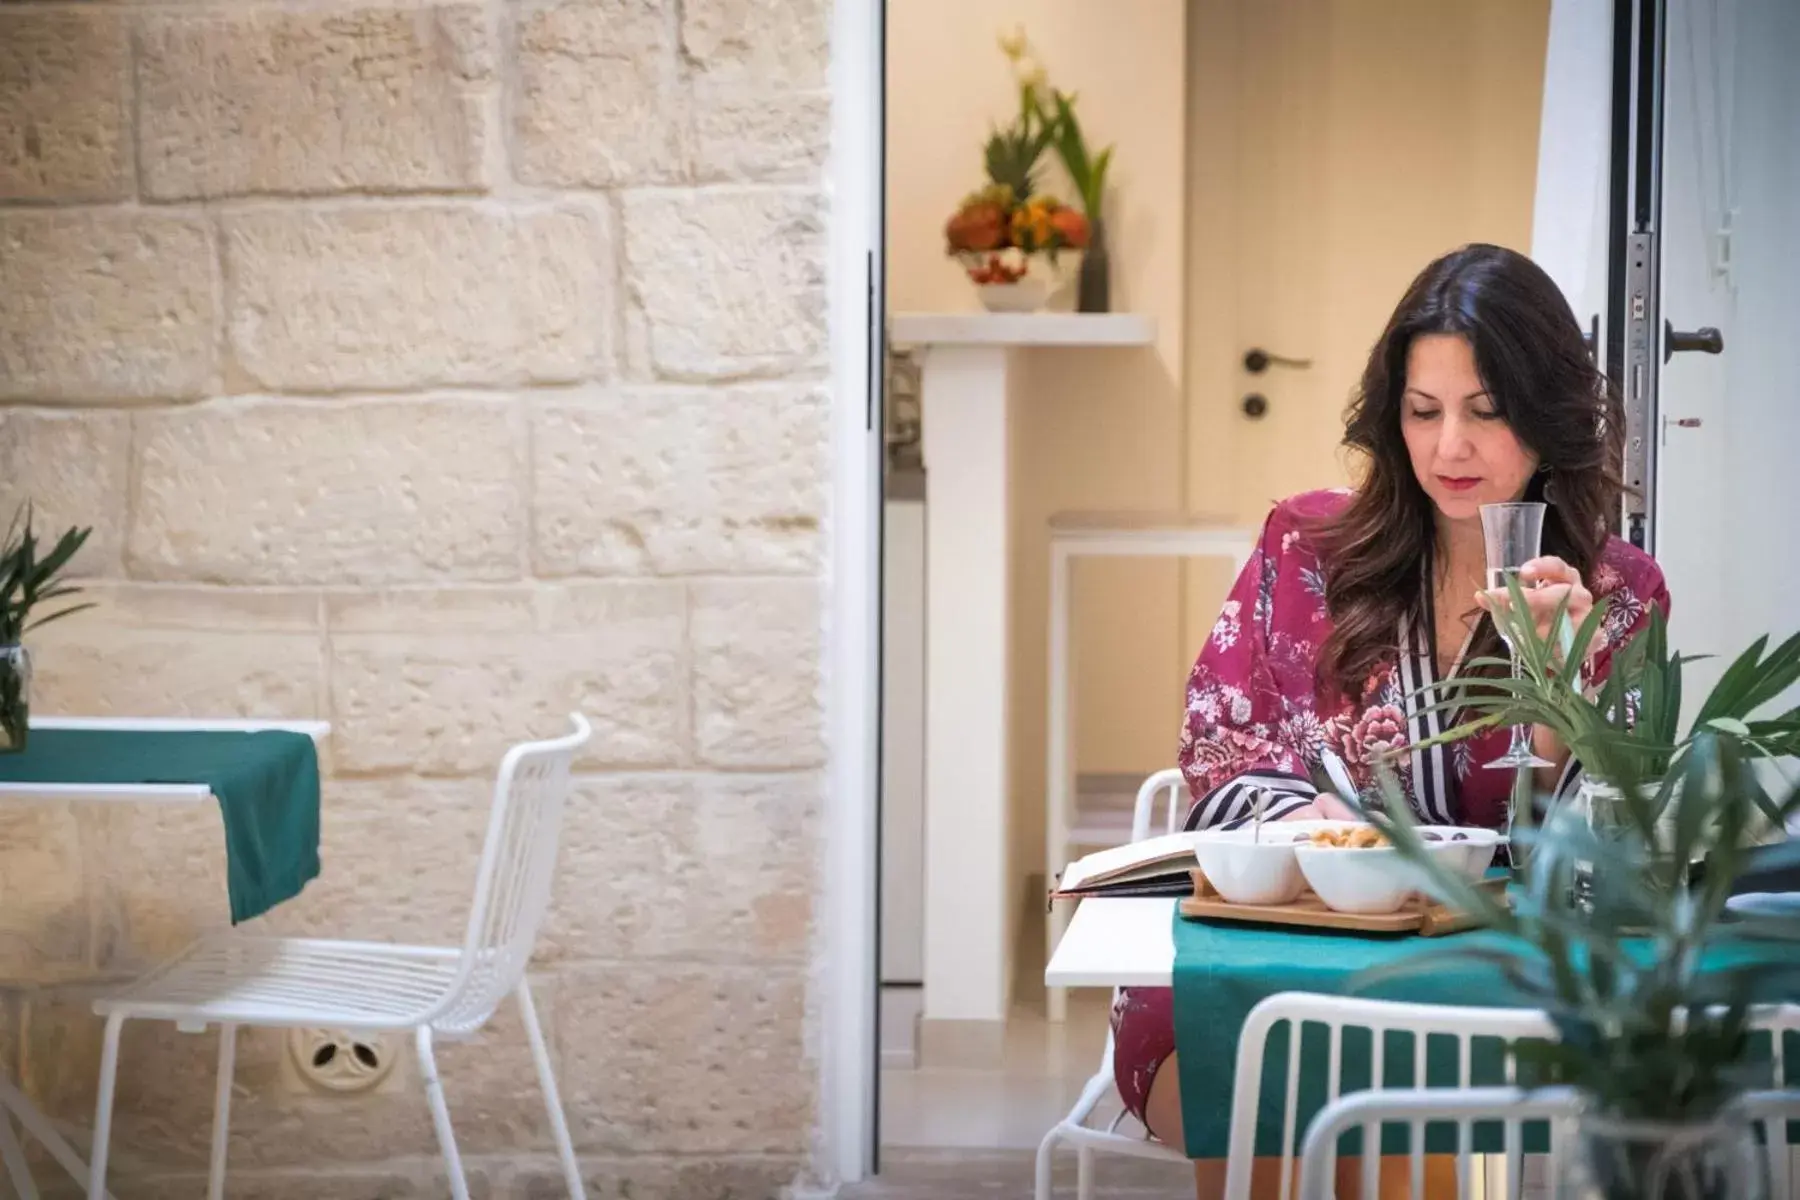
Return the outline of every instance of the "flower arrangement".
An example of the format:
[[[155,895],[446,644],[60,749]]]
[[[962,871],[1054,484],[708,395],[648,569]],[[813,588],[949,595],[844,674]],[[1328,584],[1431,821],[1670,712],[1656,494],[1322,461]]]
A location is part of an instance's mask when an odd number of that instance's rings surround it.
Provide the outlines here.
[[[1055,267],[1061,253],[1086,249],[1090,239],[1090,215],[1096,211],[1111,148],[1090,161],[1074,117],[1074,97],[1051,89],[1046,103],[1046,74],[1031,56],[1022,30],[1001,37],[1000,45],[1011,66],[1018,97],[1018,112],[1006,126],[992,129],[984,147],[985,185],[965,196],[944,227],[947,251],[962,262],[971,280],[982,285],[1015,284],[1029,276],[1033,258],[1043,256]],[[1088,215],[1040,190],[1040,168],[1045,152],[1054,149],[1063,162],[1088,209]]]

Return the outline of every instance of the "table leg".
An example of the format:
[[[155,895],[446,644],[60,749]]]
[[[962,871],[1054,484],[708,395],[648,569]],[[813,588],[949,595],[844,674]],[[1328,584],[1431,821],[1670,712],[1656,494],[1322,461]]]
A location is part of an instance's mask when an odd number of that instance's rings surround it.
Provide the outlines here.
[[[16,1193],[23,1200],[38,1200],[39,1195],[21,1144],[13,1127],[11,1114],[0,1111],[0,1160],[4,1161],[5,1169]]]
[[[1046,886],[1052,886],[1069,861],[1069,825],[1074,787],[1073,720],[1074,706],[1072,628],[1072,556],[1052,542],[1050,569],[1050,606],[1047,684],[1048,704],[1046,735]],[[1053,902],[1046,919],[1046,962],[1050,961],[1069,921],[1067,902]],[[1064,1022],[1067,1012],[1067,989],[1050,987],[1047,994],[1047,1018],[1053,1022]]]
[[[89,1174],[89,1167],[43,1113],[8,1079],[0,1078],[0,1114],[10,1113],[30,1136],[42,1144],[60,1166],[79,1182],[85,1183]],[[106,1200],[114,1200],[109,1191]]]

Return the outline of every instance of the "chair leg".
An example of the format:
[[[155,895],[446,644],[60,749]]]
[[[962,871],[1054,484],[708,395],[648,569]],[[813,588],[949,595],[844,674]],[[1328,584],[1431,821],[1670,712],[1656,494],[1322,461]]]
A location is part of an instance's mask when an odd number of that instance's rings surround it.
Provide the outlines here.
[[[1077,1196],[1078,1200],[1094,1200],[1094,1156],[1092,1150],[1084,1146],[1077,1149]]]
[[[228,1147],[230,1111],[232,1097],[235,1063],[236,1024],[223,1023],[220,1031],[213,1134],[207,1196],[209,1200],[223,1200],[225,1171]]]
[[[108,1017],[104,1032],[101,1068],[87,1190],[88,1200],[103,1200],[106,1194],[105,1185],[121,1034],[124,1016],[116,1012]]]
[[[1058,1140],[1058,1129],[1053,1126],[1041,1142],[1036,1155],[1035,1170],[1034,1200],[1052,1200],[1053,1191],[1052,1182],[1053,1153]]]
[[[586,1200],[584,1187],[548,1051],[527,981],[522,977],[515,992],[528,1039],[569,1194],[572,1200]]]
[[[9,1178],[20,1200],[39,1200],[39,1195],[19,1138],[13,1127],[12,1114],[0,1106],[0,1158],[4,1163]]]
[[[455,1140],[443,1088],[433,1053],[430,1027],[421,1026],[415,1032],[415,1046],[419,1065],[448,1177],[453,1200],[469,1200],[467,1185]]]

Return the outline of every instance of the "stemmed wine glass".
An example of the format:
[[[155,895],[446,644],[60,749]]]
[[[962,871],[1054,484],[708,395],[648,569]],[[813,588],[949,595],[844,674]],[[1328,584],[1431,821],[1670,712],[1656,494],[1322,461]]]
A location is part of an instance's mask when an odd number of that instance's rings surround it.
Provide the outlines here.
[[[1504,590],[1523,565],[1540,554],[1541,537],[1546,505],[1537,501],[1481,505],[1480,512],[1484,534],[1488,588]],[[1505,754],[1487,763],[1490,768],[1534,768],[1554,765],[1533,753],[1527,726],[1512,726],[1509,748]],[[1514,680],[1520,677],[1515,648],[1506,636],[1504,623],[1496,621],[1496,626],[1507,643]]]

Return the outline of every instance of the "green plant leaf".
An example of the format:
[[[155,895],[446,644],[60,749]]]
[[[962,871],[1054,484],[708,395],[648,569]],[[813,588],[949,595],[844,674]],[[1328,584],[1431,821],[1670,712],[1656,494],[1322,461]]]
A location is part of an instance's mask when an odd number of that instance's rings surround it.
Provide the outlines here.
[[[37,629],[54,621],[85,611],[98,607],[96,602],[85,602],[37,618],[25,626],[26,631]]]

